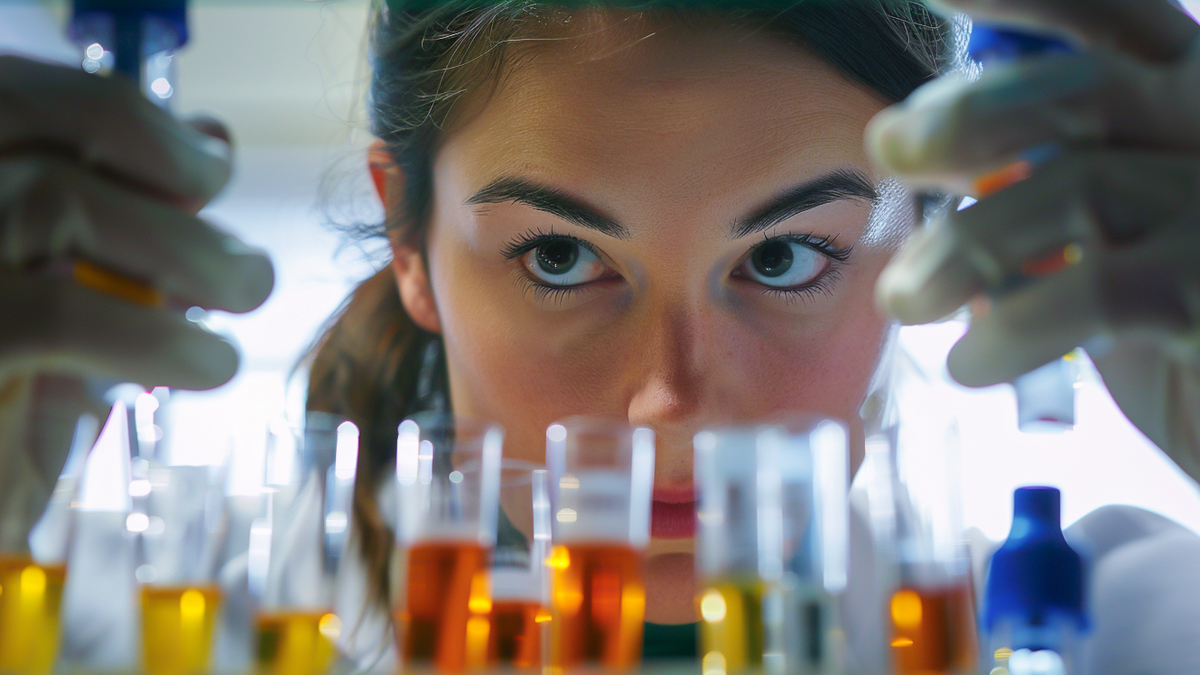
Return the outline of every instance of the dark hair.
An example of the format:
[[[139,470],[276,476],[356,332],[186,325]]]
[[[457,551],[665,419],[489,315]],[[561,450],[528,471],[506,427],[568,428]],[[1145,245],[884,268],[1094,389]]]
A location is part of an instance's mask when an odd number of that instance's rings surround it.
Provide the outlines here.
[[[429,209],[432,160],[454,105],[466,92],[475,97],[496,84],[511,61],[516,39],[554,28],[582,8],[529,0],[510,0],[488,3],[464,0],[437,3],[418,9],[388,6],[377,0],[372,26],[373,68],[370,95],[373,131],[384,143],[404,178],[404,203],[389,211],[381,233],[404,243],[422,244]],[[387,570],[393,541],[381,518],[377,502],[379,483],[394,463],[397,426],[406,416],[423,409],[446,405],[446,377],[439,338],[417,327],[404,311],[390,270],[386,267],[357,287],[317,343],[310,373],[308,408],[343,415],[359,425],[361,436],[354,510],[363,552],[380,601],[389,597]],[[812,51],[847,77],[894,103],[939,74],[949,57],[949,28],[915,0],[800,0],[784,7],[747,1],[706,8],[653,0],[619,8],[602,2],[585,7],[669,20],[684,20],[702,15],[750,26]]]

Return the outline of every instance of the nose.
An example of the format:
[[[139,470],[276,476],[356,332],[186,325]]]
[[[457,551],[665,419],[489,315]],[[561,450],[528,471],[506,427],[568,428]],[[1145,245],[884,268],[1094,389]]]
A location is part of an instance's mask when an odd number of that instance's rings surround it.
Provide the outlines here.
[[[690,484],[692,479],[692,437],[708,420],[707,408],[712,407],[712,394],[708,389],[709,376],[702,339],[704,332],[698,329],[699,320],[695,313],[682,309],[657,313],[642,335],[638,345],[637,367],[630,374],[635,377],[628,406],[628,418],[631,425],[652,427],[657,435],[656,484]]]

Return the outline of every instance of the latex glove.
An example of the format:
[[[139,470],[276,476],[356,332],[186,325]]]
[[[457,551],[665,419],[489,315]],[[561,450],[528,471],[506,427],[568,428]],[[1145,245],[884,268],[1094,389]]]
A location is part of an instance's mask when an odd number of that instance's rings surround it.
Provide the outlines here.
[[[1020,160],[1027,149],[1057,145],[1063,154],[1034,169],[1032,176],[936,223],[916,235],[880,277],[876,295],[882,307],[905,323],[924,323],[944,317],[974,298],[976,311],[969,331],[948,356],[949,372],[964,385],[981,386],[1008,381],[1081,345],[1086,346],[1115,398],[1129,418],[1193,477],[1200,478],[1200,42],[1195,22],[1164,0],[957,0],[953,8],[1058,31],[1086,43],[1080,56],[1055,56],[987,69],[978,82],[938,81],[919,90],[905,103],[882,112],[868,127],[867,148],[882,171],[902,175],[913,184],[970,193],[975,178]],[[1029,270],[1058,255],[1074,263],[1040,277]]]
[[[183,310],[192,306],[236,312],[249,311],[263,302],[273,286],[273,269],[267,257],[193,215],[229,180],[229,145],[178,122],[143,98],[132,84],[120,78],[98,78],[79,71],[4,55],[0,60],[0,493],[5,517],[0,522],[0,546],[16,546],[48,499],[69,447],[73,423],[51,438],[31,419],[48,404],[66,421],[91,406],[82,381],[92,377],[190,389],[208,389],[227,382],[237,370],[237,352],[232,346],[186,319]],[[144,306],[78,284],[70,277],[71,261],[81,259],[152,287],[169,299],[164,305]],[[47,372],[76,383],[70,395],[42,401],[36,381]]]

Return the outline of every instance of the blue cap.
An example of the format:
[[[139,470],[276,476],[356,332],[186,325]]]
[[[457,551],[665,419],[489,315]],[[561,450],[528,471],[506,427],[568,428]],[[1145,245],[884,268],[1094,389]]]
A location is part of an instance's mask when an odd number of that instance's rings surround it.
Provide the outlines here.
[[[1086,630],[1087,620],[1084,609],[1084,571],[1081,556],[1066,542],[1061,529],[1061,498],[1059,489],[1048,487],[1025,487],[1015,490],[1013,524],[1007,540],[993,555],[986,584],[984,624],[990,632],[998,621],[1009,620],[1026,626],[1041,626],[1058,620],[1073,623],[1081,630]]]
[[[972,27],[969,43],[967,48],[971,59],[985,63],[995,61],[1012,61],[1025,57],[1054,54],[1068,54],[1075,53],[1075,49],[1061,39],[1047,35],[1037,35],[999,27],[975,23]]]

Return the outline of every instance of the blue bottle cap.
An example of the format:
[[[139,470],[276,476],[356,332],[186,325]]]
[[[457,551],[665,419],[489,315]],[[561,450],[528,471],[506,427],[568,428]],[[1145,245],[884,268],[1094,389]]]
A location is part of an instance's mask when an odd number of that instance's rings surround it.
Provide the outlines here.
[[[1015,490],[1013,523],[1008,538],[993,556],[986,584],[984,624],[990,632],[998,622],[1005,620],[1028,626],[1043,626],[1055,621],[1065,621],[1075,624],[1080,631],[1087,629],[1087,620],[1084,609],[1084,571],[1081,556],[1066,542],[1061,529],[1061,498],[1059,489],[1048,487],[1024,487]]]
[[[1068,54],[1075,53],[1075,49],[1061,39],[1047,35],[1037,35],[989,25],[975,23],[972,27],[969,43],[967,49],[971,59],[985,63],[995,61],[1013,61],[1025,57],[1054,54]]]

